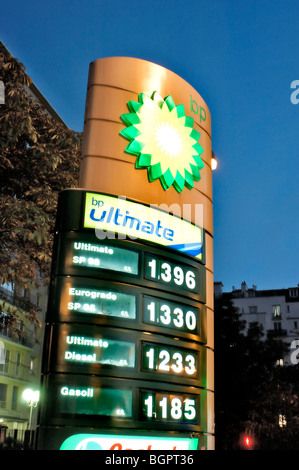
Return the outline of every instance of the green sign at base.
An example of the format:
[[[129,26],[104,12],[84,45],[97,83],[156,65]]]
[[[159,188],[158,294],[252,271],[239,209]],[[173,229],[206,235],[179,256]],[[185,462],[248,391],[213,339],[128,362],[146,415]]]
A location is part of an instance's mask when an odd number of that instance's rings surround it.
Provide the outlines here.
[[[60,447],[60,450],[154,450],[166,450],[170,451],[175,450],[185,451],[190,450],[197,450],[198,443],[198,439],[194,438],[176,438],[158,437],[134,436],[130,437],[126,435],[115,435],[93,434],[76,434],[67,438]]]

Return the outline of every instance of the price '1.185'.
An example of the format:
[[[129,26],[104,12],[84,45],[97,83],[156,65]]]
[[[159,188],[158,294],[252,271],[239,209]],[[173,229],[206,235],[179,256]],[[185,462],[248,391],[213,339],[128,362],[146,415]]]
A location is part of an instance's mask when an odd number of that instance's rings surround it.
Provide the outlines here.
[[[186,421],[193,422],[197,421],[197,406],[195,397],[169,394],[155,393],[142,393],[142,399],[143,408],[142,410],[144,418],[159,421],[173,421],[177,422]]]

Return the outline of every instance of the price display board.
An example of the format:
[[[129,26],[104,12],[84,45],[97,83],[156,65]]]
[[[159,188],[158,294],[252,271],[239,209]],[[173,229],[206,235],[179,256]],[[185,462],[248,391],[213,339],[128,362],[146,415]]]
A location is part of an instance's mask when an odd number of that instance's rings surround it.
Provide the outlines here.
[[[54,266],[54,272],[56,276],[78,276],[91,278],[115,280],[133,285],[139,285],[177,294],[195,299],[203,303],[206,301],[206,285],[204,265],[196,261],[184,258],[182,255],[166,253],[166,249],[162,250],[157,247],[152,248],[150,253],[148,246],[137,242],[118,240],[108,240],[102,241],[97,239],[95,234],[70,232],[64,233],[57,236],[57,261]],[[86,247],[94,251],[76,253],[76,247]]]
[[[206,425],[206,417],[204,411],[207,399],[205,390],[192,388],[192,392],[186,387],[178,385],[172,385],[172,391],[164,391],[164,385],[142,380],[137,380],[88,376],[82,376],[79,381],[77,375],[61,374],[56,376],[50,375],[47,379],[47,393],[53,397],[51,404],[47,411],[47,423],[52,426],[69,425],[76,419],[79,425],[92,425],[112,427],[114,426],[132,428],[135,422],[140,429],[148,429],[150,424],[154,429],[161,429],[193,431],[203,430]]]
[[[205,306],[190,299],[182,299],[182,297],[154,291],[154,296],[152,289],[144,289],[140,287],[121,283],[111,282],[78,276],[56,276],[52,283],[51,290],[56,295],[50,295],[49,302],[50,319],[54,322],[74,322],[94,324],[102,324],[137,329],[145,331],[160,332],[167,334],[177,335],[204,343],[206,334],[205,328],[206,320],[206,311]]]
[[[206,411],[206,287],[204,242],[202,236],[200,259],[185,255],[176,249],[145,240],[113,237],[98,238],[95,229],[85,225],[86,215],[84,211],[86,192],[69,190],[60,195],[53,259],[45,338],[45,351],[43,364],[44,392],[47,402],[41,412],[41,426],[95,426],[100,422],[102,427],[151,430],[205,432],[207,426]],[[156,233],[169,236],[170,228]],[[70,213],[67,208],[79,207]]]
[[[204,386],[203,378],[205,371],[206,352],[204,347],[193,342],[175,340],[171,337],[163,337],[163,344],[160,336],[156,334],[149,335],[138,331],[101,326],[69,323],[63,324],[53,324],[46,339],[50,346],[48,353],[48,362],[44,367],[48,373],[71,373],[94,374],[117,377],[153,380],[161,382],[166,381],[170,383],[197,385]]]

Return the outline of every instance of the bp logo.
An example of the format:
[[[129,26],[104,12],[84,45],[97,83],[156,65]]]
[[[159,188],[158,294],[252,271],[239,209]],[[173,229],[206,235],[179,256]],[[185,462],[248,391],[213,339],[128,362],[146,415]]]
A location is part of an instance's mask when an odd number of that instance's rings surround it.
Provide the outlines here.
[[[203,168],[204,164],[200,156],[204,151],[199,143],[200,133],[193,128],[193,118],[185,115],[184,105],[176,105],[171,95],[163,98],[155,91],[150,98],[143,93],[139,94],[138,102],[132,101],[127,102],[130,113],[123,114],[121,117],[127,127],[119,133],[130,141],[125,150],[136,157],[136,168],[148,170],[148,177],[151,182],[160,179],[162,185],[165,190],[172,186],[180,193],[185,187],[193,188],[194,182],[200,180],[199,170]]]

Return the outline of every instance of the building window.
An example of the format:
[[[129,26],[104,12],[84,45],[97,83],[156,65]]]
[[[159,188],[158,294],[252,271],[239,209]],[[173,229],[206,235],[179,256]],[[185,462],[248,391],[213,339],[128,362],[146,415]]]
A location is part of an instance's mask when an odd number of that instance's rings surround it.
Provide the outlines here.
[[[18,377],[20,373],[20,366],[21,358],[21,354],[17,352],[16,354],[15,369],[15,376]]]
[[[296,288],[291,288],[293,289],[289,289],[289,293],[290,297],[298,297],[298,289]]]
[[[41,306],[41,295],[37,293],[36,296],[36,306],[39,307]]]
[[[272,309],[273,317],[277,319],[277,318],[281,318],[281,310],[280,305],[273,305],[273,311]]]
[[[23,287],[22,290],[22,294],[21,294],[24,298],[28,298],[29,297],[28,293],[29,295],[29,292],[27,288]]]
[[[249,306],[249,313],[252,314],[256,314],[257,312],[257,306]]]
[[[5,384],[1,384],[0,382],[0,408],[6,408],[6,403],[7,389],[7,385]]]
[[[7,283],[2,284],[2,286],[1,287],[9,291],[13,292],[14,290],[14,286],[12,282]]]
[[[274,324],[274,330],[276,331],[280,331],[281,329],[281,322],[277,322],[275,323]]]
[[[9,329],[8,328],[8,315],[2,312],[0,314],[0,334],[4,336],[8,336]]]
[[[287,423],[286,416],[281,414],[279,416],[279,425],[282,429],[282,427],[286,427]]]
[[[12,396],[12,400],[11,407],[13,410],[17,410],[18,398],[18,389],[19,391],[18,387],[14,386],[13,385]]]
[[[6,349],[5,352],[4,360],[4,364],[0,364],[0,372],[8,374],[9,365],[10,355],[10,351]]]
[[[17,328],[21,334],[24,333],[24,322],[21,320],[20,319],[17,323]]]
[[[3,341],[1,339],[0,342],[0,363],[1,365],[5,363],[5,346]]]

